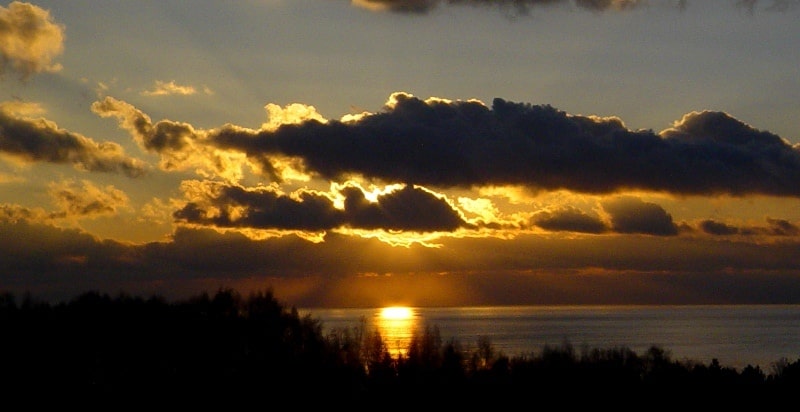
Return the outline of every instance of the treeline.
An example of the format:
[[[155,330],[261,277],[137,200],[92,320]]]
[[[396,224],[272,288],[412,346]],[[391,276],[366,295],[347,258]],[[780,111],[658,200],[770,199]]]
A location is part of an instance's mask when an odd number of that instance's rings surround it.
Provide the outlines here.
[[[158,297],[112,296],[89,291],[68,302],[53,304],[39,302],[27,295],[20,302],[13,294],[0,294],[0,349],[3,389],[66,388],[76,393],[137,394],[239,394],[288,393],[298,389],[350,399],[376,399],[401,394],[519,394],[550,387],[588,385],[624,388],[669,386],[744,385],[800,385],[800,360],[777,359],[766,372],[757,364],[739,370],[719,364],[672,360],[668,351],[655,345],[641,354],[625,347],[575,349],[570,343],[543,347],[540,351],[510,356],[496,351],[489,340],[481,338],[474,349],[466,349],[459,341],[442,339],[436,326],[429,326],[412,340],[405,355],[391,356],[378,331],[368,329],[366,322],[343,329],[324,331],[322,322],[308,314],[301,317],[296,309],[283,306],[269,290],[244,297],[232,290],[222,289],[211,295],[204,293],[184,301],[170,302]]]

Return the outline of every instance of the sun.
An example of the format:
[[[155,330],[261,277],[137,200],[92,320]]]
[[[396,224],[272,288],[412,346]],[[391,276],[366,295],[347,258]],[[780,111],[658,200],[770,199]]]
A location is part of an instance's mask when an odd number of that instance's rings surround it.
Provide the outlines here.
[[[386,345],[388,351],[392,357],[406,356],[414,335],[417,328],[417,315],[414,308],[403,306],[389,306],[381,308],[376,314],[375,320],[378,331]]]
[[[402,320],[411,319],[413,316],[413,311],[411,308],[402,306],[393,306],[389,307],[381,308],[380,316],[382,319],[389,320]]]

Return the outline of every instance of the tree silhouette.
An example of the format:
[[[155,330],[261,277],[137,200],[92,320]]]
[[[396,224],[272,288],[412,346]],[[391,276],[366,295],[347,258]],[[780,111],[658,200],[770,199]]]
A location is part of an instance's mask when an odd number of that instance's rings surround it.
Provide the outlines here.
[[[444,342],[437,326],[428,325],[412,337],[407,352],[392,356],[378,330],[370,330],[365,319],[349,328],[334,329],[323,335],[323,324],[309,314],[301,317],[295,308],[285,308],[269,289],[244,297],[231,289],[220,289],[214,294],[203,293],[183,301],[169,302],[158,296],[143,298],[120,294],[116,298],[90,290],[68,302],[51,305],[27,295],[20,301],[12,294],[0,292],[0,383],[7,394],[28,391],[70,390],[76,393],[112,395],[122,398],[141,398],[144,394],[195,397],[199,394],[255,399],[301,393],[318,399],[419,401],[431,396],[450,399],[528,398],[533,389],[546,396],[556,393],[548,388],[646,388],[760,386],[794,387],[800,384],[800,360],[778,359],[768,375],[757,365],[749,365],[740,371],[720,364],[716,358],[709,363],[672,360],[669,350],[653,345],[641,355],[626,347],[576,349],[567,340],[560,345],[545,345],[541,350],[512,356],[496,351],[488,337],[478,337],[476,349],[468,350],[453,338]]]

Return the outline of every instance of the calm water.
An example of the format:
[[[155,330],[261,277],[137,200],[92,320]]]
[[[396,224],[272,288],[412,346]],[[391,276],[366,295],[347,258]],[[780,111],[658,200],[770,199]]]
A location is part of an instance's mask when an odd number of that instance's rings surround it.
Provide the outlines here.
[[[584,346],[606,349],[625,346],[642,355],[651,346],[656,345],[668,351],[674,360],[695,360],[707,364],[716,357],[722,365],[740,369],[748,365],[757,365],[769,373],[773,363],[783,357],[793,362],[800,359],[800,305],[737,305],[733,306],[644,306],[496,307],[412,308],[408,317],[390,319],[381,315],[381,309],[304,309],[299,312],[321,320],[325,331],[360,326],[362,318],[371,330],[377,329],[394,354],[404,351],[413,333],[427,326],[437,326],[444,342],[454,338],[468,349],[475,349],[480,337],[488,338],[496,350],[510,356],[540,352],[544,345],[560,345],[567,341],[579,351]]]

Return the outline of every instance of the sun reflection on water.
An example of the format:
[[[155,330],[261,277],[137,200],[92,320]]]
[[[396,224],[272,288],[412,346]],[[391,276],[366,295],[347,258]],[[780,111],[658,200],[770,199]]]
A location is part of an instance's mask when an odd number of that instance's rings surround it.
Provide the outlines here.
[[[376,315],[375,322],[378,330],[391,356],[395,358],[401,355],[406,356],[414,333],[417,326],[418,316],[416,309],[402,306],[394,306],[380,309]]]

